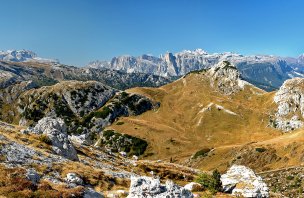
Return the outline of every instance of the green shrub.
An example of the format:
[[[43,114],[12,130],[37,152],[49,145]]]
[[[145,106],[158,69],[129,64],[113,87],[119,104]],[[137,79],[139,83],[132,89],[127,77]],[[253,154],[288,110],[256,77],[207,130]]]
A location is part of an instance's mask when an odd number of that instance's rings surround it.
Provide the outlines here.
[[[128,97],[130,95],[128,93],[123,91],[121,94],[121,96],[123,99]]]
[[[111,136],[112,136],[116,133],[115,132],[114,130],[105,130],[107,131],[103,131],[103,135],[105,138],[105,139],[109,140]]]
[[[123,122],[117,122],[116,125],[123,125],[125,123]]]
[[[198,151],[194,154],[192,158],[195,159],[201,156],[205,157],[206,156],[207,156],[211,149],[207,148],[203,148],[205,149],[202,149]]]
[[[126,152],[129,156],[136,155],[138,156],[143,154],[145,151],[148,145],[148,143],[146,141],[136,137],[131,136],[127,134],[122,134],[117,132],[113,130],[104,130],[102,136],[103,136],[105,140],[102,143],[102,144],[111,146],[113,151],[113,152],[122,151]],[[112,147],[112,145],[116,145],[117,144],[120,146],[116,147]]]
[[[258,148],[260,147],[254,149],[256,150],[256,151],[261,153],[266,151],[268,149],[264,148]]]
[[[131,149],[129,155],[136,155],[138,156],[143,154],[146,149],[148,145],[148,143],[144,140],[134,137],[132,137],[132,142]]]
[[[221,177],[220,173],[216,170],[214,171],[213,171],[212,175],[211,175],[204,173],[201,174],[197,177],[196,182],[201,184],[203,187],[205,189],[209,191],[213,194],[217,193],[217,192],[221,191],[221,182],[220,177]]]
[[[100,111],[94,112],[94,116],[97,118],[101,118],[105,119],[111,112],[112,114],[112,110],[108,107],[106,106]]]

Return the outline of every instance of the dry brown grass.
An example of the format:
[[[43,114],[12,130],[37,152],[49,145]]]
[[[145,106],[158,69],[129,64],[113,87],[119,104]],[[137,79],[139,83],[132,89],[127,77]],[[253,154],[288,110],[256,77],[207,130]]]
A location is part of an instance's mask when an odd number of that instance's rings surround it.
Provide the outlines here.
[[[69,189],[64,186],[60,186],[52,187],[47,181],[43,181],[38,185],[34,184],[25,178],[25,170],[21,168],[6,168],[2,165],[0,165],[0,196],[11,197],[29,197],[33,198],[37,197],[45,197],[56,198],[63,197],[67,198],[72,197],[81,197],[83,193],[83,187],[78,187]]]
[[[145,158],[154,160],[161,159],[168,161],[172,159],[177,162],[182,163],[186,161],[196,152],[202,148],[216,148],[227,147],[231,148],[235,146],[244,145],[251,142],[258,142],[268,140],[281,135],[280,131],[267,127],[270,113],[272,113],[275,106],[272,101],[273,93],[267,93],[246,85],[244,90],[234,95],[230,96],[223,95],[211,88],[209,80],[202,74],[191,74],[186,77],[159,88],[135,88],[128,90],[128,92],[139,93],[161,103],[160,108],[155,111],[150,111],[138,116],[121,118],[116,122],[124,122],[123,126],[114,124],[107,128],[139,137],[148,141],[149,145]],[[212,106],[210,111],[199,112],[209,104],[212,103],[223,106],[224,108],[237,114],[233,115],[228,113],[223,110],[218,110],[216,106]],[[220,161],[222,156],[218,156],[217,162]],[[200,168],[205,168],[205,165]]]
[[[61,175],[62,178],[66,177],[67,173],[71,173],[72,172],[77,174],[83,179],[86,184],[89,184],[95,187],[97,191],[111,190],[117,188],[121,189],[122,188],[128,188],[129,184],[129,181],[122,179],[118,179],[105,174],[102,170],[89,166],[84,165],[78,162],[67,162],[69,163],[61,164],[54,164],[53,166],[53,170],[58,171]]]

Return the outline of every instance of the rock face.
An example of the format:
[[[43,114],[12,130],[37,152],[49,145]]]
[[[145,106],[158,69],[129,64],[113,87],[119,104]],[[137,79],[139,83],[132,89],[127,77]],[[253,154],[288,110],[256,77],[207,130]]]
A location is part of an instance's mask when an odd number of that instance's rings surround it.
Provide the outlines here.
[[[245,85],[249,83],[240,79],[240,75],[237,69],[234,65],[231,65],[228,61],[225,61],[221,62],[207,71],[211,78],[211,86],[214,87],[222,93],[228,95],[235,93],[244,88]]]
[[[103,128],[113,123],[118,117],[125,116],[138,115],[158,107],[159,103],[153,101],[146,97],[136,94],[131,94],[124,92],[120,92],[99,82],[93,81],[82,82],[78,81],[65,81],[52,86],[47,86],[36,89],[32,89],[25,92],[20,95],[11,111],[15,114],[10,115],[6,114],[1,117],[8,122],[17,118],[14,117],[19,117],[19,125],[28,126],[33,126],[40,120],[45,117],[57,117],[63,119],[67,126],[67,132],[71,137],[72,140],[81,144],[89,145],[93,143],[93,139],[96,134],[101,132]]]
[[[221,180],[224,192],[232,193],[234,195],[239,195],[245,197],[251,197],[249,198],[256,197],[269,197],[269,190],[267,186],[263,181],[261,177],[255,175],[255,173],[250,169],[244,166],[237,165],[233,165],[227,172],[228,173],[221,175]]]
[[[37,57],[37,56],[34,52],[27,50],[9,50],[7,51],[0,51],[0,60],[9,61],[20,62],[24,61],[31,60]]]
[[[9,50],[5,51],[0,51],[0,60],[4,61],[17,62],[25,62],[29,61],[43,63],[58,63],[58,60],[41,58],[37,56],[37,54],[29,50]]]
[[[304,123],[303,121],[304,115],[304,78],[295,78],[285,81],[284,83],[276,94],[275,93],[274,102],[278,105],[276,114],[275,115],[274,120],[271,120],[271,125],[286,132],[302,127]]]
[[[82,114],[86,114],[93,110],[97,109],[104,105],[114,94],[115,90],[101,83],[92,81],[84,82],[80,83],[76,81],[71,81],[66,83],[61,83],[63,86],[62,91],[63,97],[68,104],[70,108],[73,112],[74,113],[78,115]],[[71,90],[70,87],[74,87]]]
[[[29,81],[31,80],[35,83],[40,86],[46,86],[53,85],[64,80],[93,81],[97,81],[118,89],[125,89],[137,86],[153,86],[151,87],[160,86],[166,84],[172,81],[171,78],[166,78],[151,74],[139,73],[127,73],[122,71],[118,71],[110,69],[105,69],[83,68],[76,67],[63,65],[57,62],[52,61],[41,61],[45,59],[30,59],[29,63],[26,61],[2,62],[0,54],[0,89],[5,88],[11,85],[17,84],[23,81]]]
[[[24,81],[17,84],[13,85],[12,85],[2,90],[0,90],[0,99],[3,103],[7,103],[10,104],[13,102],[24,92],[31,89],[39,87],[38,86],[38,85],[32,81]]]
[[[64,157],[71,160],[78,160],[77,152],[71,142],[69,141],[66,129],[67,128],[63,120],[59,118],[54,118],[46,117],[38,121],[37,125],[32,129],[30,129],[32,133],[41,134],[45,134],[50,140],[52,144],[52,148],[55,153]]]
[[[179,186],[175,184],[171,181],[167,181],[165,185],[161,184],[159,179],[155,179],[148,177],[133,177],[135,176],[131,177],[131,184],[129,192],[128,198],[159,198],[165,198],[163,197],[172,198],[192,198],[193,194],[189,191],[184,188]]]
[[[210,68],[223,61],[228,61],[237,67],[245,80],[263,89],[272,90],[279,87],[287,79],[295,77],[303,77],[304,72],[303,71],[304,62],[302,57],[296,58],[286,58],[268,55],[256,55],[246,56],[239,54],[229,52],[221,53],[208,53],[202,49],[198,49],[193,51],[187,50],[173,54],[169,52],[159,57],[155,57],[150,55],[143,55],[138,57],[128,56],[124,56],[114,57],[111,62],[101,61],[95,61],[87,65],[87,67],[98,68],[105,68],[128,72],[129,73],[137,72],[148,73],[163,76],[182,76],[192,71]]]
[[[156,109],[158,108],[160,104],[151,100],[148,98],[144,96],[138,94],[134,94],[125,92],[119,92],[106,104],[100,111],[93,113],[92,114],[91,124],[92,126],[91,130],[94,131],[98,131],[103,128],[110,125],[112,123],[119,117],[126,116],[132,116],[139,115],[149,110]]]
[[[33,89],[25,92],[18,98],[17,103],[17,111],[21,116],[20,121],[21,119],[20,125],[28,124],[31,123],[36,122],[46,116],[50,116],[50,115],[63,118],[66,122],[70,122],[72,118],[83,116],[88,113],[101,107],[115,94],[115,90],[101,83],[93,81],[84,82],[74,81],[65,81],[52,86],[44,87],[37,89]]]

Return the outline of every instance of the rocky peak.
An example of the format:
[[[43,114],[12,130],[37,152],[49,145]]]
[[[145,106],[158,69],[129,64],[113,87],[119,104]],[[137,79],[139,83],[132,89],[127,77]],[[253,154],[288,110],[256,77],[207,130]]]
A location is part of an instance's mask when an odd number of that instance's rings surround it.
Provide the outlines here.
[[[280,129],[284,131],[289,131],[303,126],[304,110],[304,78],[294,78],[285,81],[284,83],[276,93],[274,98],[274,102],[278,105],[276,114],[275,115],[275,120],[271,120],[273,126]]]
[[[304,62],[304,54],[301,54],[298,58],[299,63],[300,62]]]
[[[205,50],[198,48],[199,49],[191,50],[185,50],[181,52],[176,54],[177,55],[190,55],[197,56],[204,55],[208,55],[208,51],[207,53]]]
[[[167,72],[171,75],[178,75],[179,72],[178,69],[176,61],[176,57],[171,53],[166,53],[164,56],[164,60],[167,64],[168,68],[167,67]]]
[[[11,62],[23,62],[30,61],[48,63],[59,63],[59,61],[54,59],[50,59],[42,58],[38,57],[37,54],[29,50],[24,50],[24,49],[22,50],[14,50],[0,51],[0,60]]]
[[[96,60],[97,61],[93,61],[88,64],[90,66],[89,68],[99,69],[100,68],[111,68],[110,66],[110,62],[106,61],[102,61]]]
[[[115,57],[111,60],[111,65],[118,65],[127,66],[125,65],[130,66],[135,65],[137,61],[135,57],[127,55],[123,56]]]
[[[0,51],[0,60],[9,61],[19,62],[26,61],[26,60],[36,58],[37,56],[34,52],[27,50],[8,50],[6,51]]]
[[[210,77],[211,81],[211,86],[215,87],[222,93],[226,95],[229,95],[235,93],[244,88],[244,84],[250,84],[240,79],[240,74],[236,67],[229,62],[227,61],[222,61],[210,69],[209,69],[207,73]]]

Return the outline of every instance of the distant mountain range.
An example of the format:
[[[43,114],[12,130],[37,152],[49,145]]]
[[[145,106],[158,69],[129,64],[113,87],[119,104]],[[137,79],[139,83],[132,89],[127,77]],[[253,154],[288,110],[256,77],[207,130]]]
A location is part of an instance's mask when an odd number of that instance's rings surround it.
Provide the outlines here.
[[[37,54],[31,51],[27,50],[8,50],[6,51],[0,51],[0,60],[6,61],[17,62],[35,61],[38,62],[57,63],[59,63],[59,61],[54,59],[47,59],[38,57]]]
[[[123,71],[112,70],[104,68],[100,69],[88,68],[82,68],[64,65],[57,60],[47,59],[38,57],[35,53],[25,50],[11,50],[6,52],[0,51],[0,89],[5,88],[11,85],[24,81],[32,81],[39,86],[52,85],[60,81],[69,80],[88,81],[92,80],[101,82],[117,89],[125,89],[136,86],[147,86],[151,87],[160,86],[171,82],[171,79],[151,74],[139,73],[127,73]]]
[[[240,54],[228,52],[222,53],[216,53],[210,54],[201,49],[198,49],[193,51],[187,50],[173,54],[174,53],[167,53],[158,57],[147,55],[143,55],[136,57],[127,55],[115,57],[110,61],[94,61],[89,63],[86,67],[93,68],[108,68],[116,70],[124,71],[128,73],[140,72],[153,74],[166,77],[171,76],[181,76],[193,71],[209,68],[218,63],[225,60],[230,62],[236,66],[240,72],[242,78],[256,85],[257,86],[266,90],[273,90],[278,88],[286,80],[295,77],[304,77],[304,55],[300,56],[297,58],[273,56],[271,55],[255,55],[245,56]]]
[[[160,181],[147,182],[141,178],[138,183],[134,183],[135,175],[144,176],[154,176],[163,179],[171,179],[182,184],[195,181],[213,183],[217,177],[218,195],[235,194],[247,197],[267,197],[280,193],[286,197],[299,197],[302,182],[304,141],[304,78],[294,78],[285,81],[278,91],[266,92],[243,79],[246,78],[266,89],[275,89],[272,83],[281,84],[285,79],[303,75],[302,56],[298,58],[281,58],[273,56],[245,56],[229,53],[210,55],[202,50],[186,51],[174,55],[169,53],[159,58],[151,56],[113,58],[111,62],[81,68],[64,65],[56,61],[37,57],[33,52],[23,50],[2,52],[0,63],[0,181],[3,185],[0,194],[9,197],[40,197],[44,195],[91,197],[104,197],[100,194],[112,195],[115,189],[126,189],[131,183],[128,197],[137,197],[134,186],[153,183],[159,185]],[[187,192],[183,190],[167,190],[178,197],[193,197],[192,194],[181,196],[174,192]],[[160,193],[165,197],[162,190],[152,190],[145,186],[144,197],[151,191]],[[198,193],[203,194],[213,191],[201,186]],[[163,76],[152,74],[155,67],[163,71]],[[123,66],[119,71],[109,66],[119,64]],[[171,182],[166,182],[165,190],[168,186],[179,187]],[[140,69],[148,71],[136,71]],[[227,183],[230,179],[233,183]]]
[[[27,65],[34,63],[47,64],[53,73],[49,73],[52,75],[61,73],[60,79],[73,80],[97,80],[118,88],[123,89],[136,86],[160,86],[188,73],[194,71],[209,68],[217,64],[222,61],[228,61],[237,67],[241,74],[241,78],[253,84],[258,87],[268,91],[276,90],[282,85],[285,80],[297,77],[304,77],[304,54],[296,58],[275,56],[271,55],[251,55],[247,56],[235,53],[228,52],[222,53],[208,53],[200,48],[193,51],[186,50],[174,54],[169,52],[159,57],[145,54],[137,57],[127,55],[114,57],[109,61],[95,61],[91,62],[83,68],[80,68],[64,65],[57,60],[38,57],[34,52],[27,50],[16,50],[0,51],[0,61],[19,63]],[[7,75],[8,69],[4,69],[5,72],[0,75]],[[15,74],[22,70],[27,69],[23,68],[16,70]],[[0,65],[0,69],[5,67]],[[55,80],[58,80],[56,76]]]

